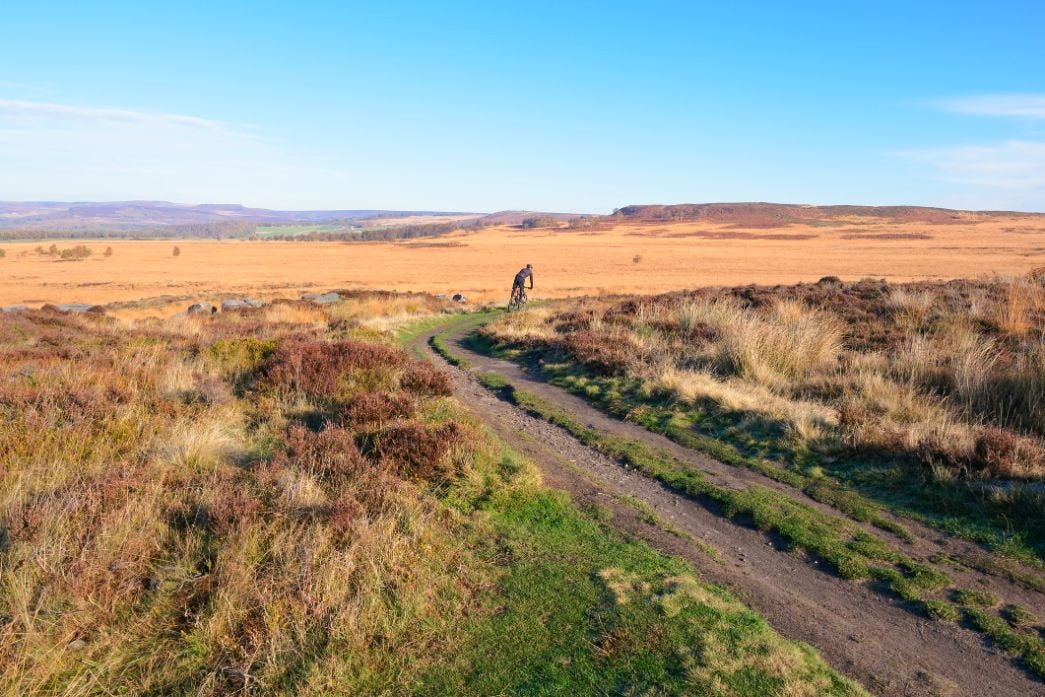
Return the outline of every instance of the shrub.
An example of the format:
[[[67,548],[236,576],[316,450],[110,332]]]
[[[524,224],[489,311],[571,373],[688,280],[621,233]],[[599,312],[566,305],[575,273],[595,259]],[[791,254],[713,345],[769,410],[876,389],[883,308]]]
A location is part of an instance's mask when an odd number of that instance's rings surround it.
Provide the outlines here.
[[[216,535],[229,535],[238,527],[248,525],[255,521],[264,506],[254,491],[241,482],[228,481],[219,486],[210,493],[209,502],[204,509],[207,527]]]
[[[91,255],[91,250],[84,245],[77,245],[77,246],[60,251],[60,258],[64,260],[74,260],[85,259]]]
[[[408,396],[402,393],[390,394],[386,392],[368,391],[355,396],[344,406],[339,415],[339,421],[343,424],[357,428],[363,426],[376,424],[380,426],[391,420],[408,418],[413,415],[415,406],[414,401]]]
[[[405,353],[393,347],[354,341],[343,341],[334,343],[295,341],[284,343],[262,366],[260,371],[263,384],[273,389],[299,392],[313,398],[335,398],[348,373],[352,371],[361,371],[368,374],[358,376],[362,382],[372,382],[381,378],[373,373],[384,369],[397,368],[407,361]],[[366,388],[372,385],[361,385]]]
[[[976,439],[974,449],[974,466],[996,477],[1013,478],[1017,477],[1040,476],[1045,473],[1045,460],[1040,443],[1028,438],[1017,435],[1010,431],[995,427],[986,427],[981,430]]]
[[[180,247],[176,246],[173,247],[172,255],[175,257],[179,257],[181,253]]]
[[[603,375],[620,375],[624,373],[636,355],[635,347],[627,335],[610,334],[604,331],[587,331],[583,330],[567,334],[561,341],[562,348],[574,358],[596,372]]]
[[[293,425],[287,429],[284,439],[284,448],[273,460],[273,466],[301,469],[328,477],[335,477],[358,472],[365,467],[366,463],[357,446],[352,432],[342,428],[329,426],[320,432],[315,432],[301,425]]]
[[[2,249],[0,249],[0,258],[4,258],[6,255],[6,251]]]
[[[373,441],[373,452],[379,460],[391,466],[402,476],[414,476],[425,480],[442,479],[449,475],[444,459],[450,449],[460,441],[463,435],[463,429],[455,422],[449,422],[437,427],[431,427],[416,423],[403,424],[389,428],[376,435]]]
[[[107,246],[104,251],[103,256],[107,257],[111,257],[113,254],[113,249],[111,246]]]
[[[223,373],[234,378],[243,376],[257,370],[262,363],[276,352],[279,343],[274,340],[263,340],[252,337],[218,339],[208,348],[207,353],[211,359],[217,362]]]
[[[402,388],[419,395],[448,396],[453,393],[452,379],[448,373],[437,369],[427,362],[416,361],[409,364],[399,379]]]

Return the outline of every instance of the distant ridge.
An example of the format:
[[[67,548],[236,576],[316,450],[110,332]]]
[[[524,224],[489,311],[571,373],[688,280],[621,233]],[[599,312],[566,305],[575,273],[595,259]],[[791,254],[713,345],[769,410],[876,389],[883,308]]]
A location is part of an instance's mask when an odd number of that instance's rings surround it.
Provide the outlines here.
[[[113,202],[0,202],[0,229],[42,229],[81,232],[93,230],[125,230],[232,223],[257,224],[305,224],[332,221],[359,221],[383,217],[473,215],[477,218],[482,214],[429,211],[401,211],[370,209],[289,211],[247,207],[237,204],[208,204],[190,205],[159,201],[117,201]]]
[[[939,224],[966,222],[971,218],[1005,215],[1012,216],[1044,217],[1042,213],[1016,213],[1000,211],[968,211],[918,206],[881,206],[835,205],[823,206],[754,202],[664,205],[631,205],[618,209],[612,214],[601,219],[606,221],[621,220],[640,222],[702,221],[757,227],[771,227],[831,220],[848,217],[885,219],[900,222],[921,222]]]

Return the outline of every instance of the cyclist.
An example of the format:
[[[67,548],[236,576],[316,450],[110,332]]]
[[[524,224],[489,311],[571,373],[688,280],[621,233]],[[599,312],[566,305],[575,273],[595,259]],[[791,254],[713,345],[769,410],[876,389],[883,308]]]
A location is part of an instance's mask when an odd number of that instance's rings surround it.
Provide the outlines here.
[[[517,289],[524,295],[526,279],[529,279],[529,289],[533,289],[534,278],[533,277],[532,264],[527,264],[525,268],[521,269],[516,275],[514,280],[512,292],[513,297]]]

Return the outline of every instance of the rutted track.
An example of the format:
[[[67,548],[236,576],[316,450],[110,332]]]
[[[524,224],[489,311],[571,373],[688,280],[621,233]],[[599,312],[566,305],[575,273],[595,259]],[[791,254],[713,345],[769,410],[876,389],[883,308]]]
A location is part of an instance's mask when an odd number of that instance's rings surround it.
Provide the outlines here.
[[[737,523],[703,502],[692,500],[582,444],[565,431],[495,397],[465,372],[452,367],[430,349],[428,341],[445,326],[416,338],[413,349],[453,373],[457,398],[508,443],[537,462],[548,485],[567,491],[578,505],[597,503],[613,513],[612,524],[665,552],[686,558],[709,580],[728,585],[784,635],[814,645],[836,669],[862,682],[873,693],[885,695],[1045,695],[1045,686],[1003,654],[988,646],[979,634],[950,623],[935,622],[919,617],[866,585],[838,578],[814,561],[788,552],[780,542],[757,530]],[[481,369],[503,375],[507,380],[568,409],[576,419],[596,430],[641,440],[678,455],[725,486],[743,487],[753,483],[782,488],[764,476],[717,462],[636,426],[605,415],[578,398],[536,379],[514,364],[477,354],[459,345],[470,324],[464,323],[450,338],[453,351]],[[628,496],[642,501],[683,537],[647,521],[648,516],[626,502]],[[790,494],[820,508],[827,508],[789,489]],[[720,562],[708,555],[703,544],[716,548]]]

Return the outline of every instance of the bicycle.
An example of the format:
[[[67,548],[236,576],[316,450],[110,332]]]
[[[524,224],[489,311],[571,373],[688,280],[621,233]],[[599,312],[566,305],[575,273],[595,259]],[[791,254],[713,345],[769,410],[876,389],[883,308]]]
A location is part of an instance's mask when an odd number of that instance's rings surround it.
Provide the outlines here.
[[[508,305],[508,312],[518,311],[522,309],[528,301],[526,291],[524,287],[514,287]]]

